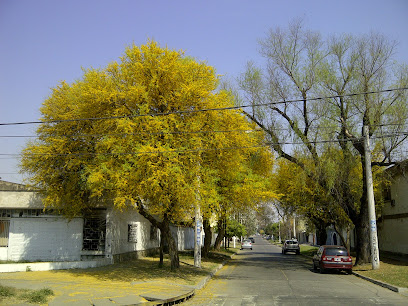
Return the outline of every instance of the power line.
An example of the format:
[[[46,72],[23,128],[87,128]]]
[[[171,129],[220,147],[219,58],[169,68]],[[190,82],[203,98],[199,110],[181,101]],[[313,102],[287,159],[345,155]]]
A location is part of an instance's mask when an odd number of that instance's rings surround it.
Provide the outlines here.
[[[117,156],[132,155],[154,154],[177,153],[187,153],[209,151],[219,151],[241,149],[259,148],[266,147],[270,147],[274,145],[293,145],[304,144],[304,142],[267,142],[261,145],[249,146],[231,147],[215,148],[208,148],[186,149],[182,150],[178,149],[171,150],[155,151],[126,152],[103,152],[95,153],[91,152],[69,153],[27,153],[26,156],[82,156],[91,155],[89,156],[98,155],[113,155]],[[341,141],[347,142],[352,140],[357,141],[361,141],[361,139],[354,138],[352,139],[322,140],[318,141],[310,141],[307,143],[337,143]],[[21,154],[13,153],[0,153],[0,156],[21,156]]]
[[[195,110],[175,111],[172,112],[154,113],[131,115],[100,117],[83,118],[69,119],[43,120],[39,121],[15,122],[7,123],[0,123],[0,126],[21,125],[36,124],[69,122],[88,121],[118,119],[130,118],[145,117],[164,116],[176,114],[188,114],[200,112],[216,111],[229,110],[235,110],[244,108],[266,106],[282,104],[295,103],[309,101],[316,101],[336,98],[347,97],[380,93],[391,92],[401,90],[407,90],[408,87],[403,87],[401,88],[387,89],[383,90],[364,92],[330,96],[302,99],[297,99],[285,101],[272,102],[256,104],[236,106],[225,107],[221,108],[212,108]]]
[[[110,133],[88,134],[77,134],[55,135],[42,136],[38,135],[0,135],[0,138],[38,138],[42,137],[53,138],[59,138],[82,137],[93,137],[116,136],[121,137],[128,136],[147,135],[151,136],[174,135],[199,134],[224,133],[229,133],[240,132],[244,133],[257,132],[262,132],[262,129],[239,129],[235,130],[216,130],[186,131],[164,132],[146,132],[124,133]],[[322,126],[310,127],[309,130],[314,131],[320,130],[335,129],[341,128],[340,124],[336,126]],[[404,126],[408,124],[388,123],[386,124],[378,124],[370,125],[373,127],[398,126]],[[269,128],[268,131],[294,131],[289,127],[287,128]],[[408,132],[399,132],[403,134],[408,133]],[[305,128],[300,126],[299,129],[303,129]]]
[[[222,130],[208,131],[210,130],[202,131],[189,131],[167,132],[143,132],[127,133],[95,134],[79,134],[57,135],[51,135],[45,137],[52,137],[59,138],[57,137],[63,138],[62,137],[66,138],[73,137],[92,137],[115,136],[125,136],[148,135],[153,136],[172,135],[195,134],[200,134],[221,133],[240,132],[244,133],[257,132],[263,131],[260,129],[252,129],[248,130],[244,129],[239,129],[235,130]],[[36,135],[31,135],[27,136],[19,135],[3,135],[5,136],[0,135],[0,138],[38,138],[42,136]],[[287,129],[279,129],[282,130],[289,130]]]
[[[180,150],[179,149],[160,151],[152,151],[130,152],[120,153],[122,152],[90,153],[92,152],[72,153],[32,153],[26,155],[39,156],[45,155],[48,156],[65,156],[72,155],[76,156],[89,155],[127,155],[150,154],[177,153],[184,153],[206,151],[218,151],[236,149],[261,148],[259,147],[270,147],[274,145],[294,145],[313,144],[336,143],[341,142],[358,141],[362,141],[362,138],[346,138],[348,139],[321,140],[302,142],[267,142],[263,145],[251,146],[238,147],[220,148],[203,148]],[[398,133],[394,133],[390,134],[373,135],[370,139],[376,139],[389,138],[399,136],[408,136],[408,132],[402,132]],[[18,153],[0,153],[0,156],[12,156],[15,158],[22,155]],[[241,132],[256,131],[261,131],[259,130],[236,130]],[[0,157],[0,159],[10,159],[8,158],[4,158]],[[229,132],[227,131],[218,131],[221,132]]]

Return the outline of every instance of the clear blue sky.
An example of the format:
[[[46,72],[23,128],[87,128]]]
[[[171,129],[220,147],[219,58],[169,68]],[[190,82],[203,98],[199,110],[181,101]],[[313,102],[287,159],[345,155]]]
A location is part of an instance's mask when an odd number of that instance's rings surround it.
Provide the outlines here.
[[[277,0],[209,0],[205,1],[183,0],[136,0],[132,1],[118,0],[0,0],[0,123],[32,121],[40,118],[39,107],[61,79],[71,82],[82,77],[81,67],[103,67],[123,54],[125,47],[133,43],[141,46],[150,38],[171,48],[185,50],[187,54],[205,61],[216,68],[217,72],[233,78],[243,71],[246,62],[250,60],[261,61],[258,51],[257,40],[263,37],[269,29],[277,26],[284,27],[294,18],[303,17],[307,28],[321,32],[323,36],[335,33],[363,34],[375,30],[399,41],[397,59],[408,64],[408,0],[331,0],[319,1],[293,0],[289,1]],[[22,177],[18,174],[17,159],[9,156],[0,155],[0,176],[4,180],[21,183]],[[0,138],[0,154],[19,153],[27,138]],[[36,125],[0,126],[0,136],[23,135],[34,135]]]

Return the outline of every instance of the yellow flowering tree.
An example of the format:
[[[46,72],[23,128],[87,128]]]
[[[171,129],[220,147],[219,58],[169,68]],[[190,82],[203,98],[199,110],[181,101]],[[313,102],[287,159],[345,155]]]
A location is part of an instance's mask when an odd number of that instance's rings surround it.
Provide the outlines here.
[[[195,205],[201,205],[204,212],[217,207],[222,196],[217,190],[218,176],[228,176],[235,171],[242,176],[246,172],[240,170],[250,157],[260,154],[269,159],[258,146],[263,138],[247,131],[255,129],[238,110],[208,111],[203,110],[233,106],[231,96],[225,91],[216,91],[219,80],[212,67],[184,56],[183,52],[161,47],[153,41],[144,45],[128,47],[119,61],[109,64],[106,68],[85,70],[82,79],[70,84],[63,82],[55,88],[41,109],[43,123],[37,128],[38,140],[29,143],[23,151],[21,163],[22,170],[30,174],[32,184],[44,191],[44,202],[46,206],[59,209],[69,216],[78,215],[101,204],[110,205],[119,210],[136,209],[154,225],[161,230],[162,236],[168,243],[172,269],[179,267],[177,248],[169,227],[171,222],[191,221]],[[248,179],[259,179],[264,173],[254,171]]]

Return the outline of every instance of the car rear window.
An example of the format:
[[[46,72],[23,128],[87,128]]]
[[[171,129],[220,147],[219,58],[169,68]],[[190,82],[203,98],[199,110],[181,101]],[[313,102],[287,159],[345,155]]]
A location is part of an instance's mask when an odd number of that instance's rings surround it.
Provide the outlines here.
[[[325,252],[325,255],[332,256],[348,256],[348,253],[346,249],[334,248],[327,248]]]
[[[297,242],[295,241],[288,241],[285,243],[290,244],[297,244]]]

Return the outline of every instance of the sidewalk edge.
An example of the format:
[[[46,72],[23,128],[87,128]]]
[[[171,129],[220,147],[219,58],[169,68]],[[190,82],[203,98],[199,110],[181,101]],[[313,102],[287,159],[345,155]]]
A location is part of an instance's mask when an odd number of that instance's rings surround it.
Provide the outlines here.
[[[231,255],[230,258],[225,260],[220,264],[203,279],[195,286],[193,287],[196,288],[187,293],[180,296],[179,296],[164,300],[160,300],[142,303],[141,305],[147,306],[166,305],[172,305],[177,303],[186,301],[194,296],[196,290],[202,289],[217,272],[237,254],[236,252],[235,254]]]
[[[408,293],[408,288],[394,286],[384,282],[373,279],[369,277],[365,276],[353,271],[352,273],[356,276],[373,283],[377,285],[381,286],[395,292],[402,293]]]

